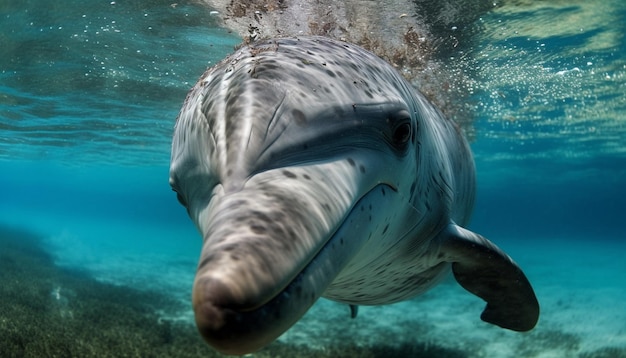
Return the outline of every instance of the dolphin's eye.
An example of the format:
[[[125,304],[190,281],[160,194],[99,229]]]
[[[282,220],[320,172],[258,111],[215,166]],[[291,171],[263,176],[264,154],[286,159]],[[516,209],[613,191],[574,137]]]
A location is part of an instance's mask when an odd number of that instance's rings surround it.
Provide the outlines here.
[[[173,190],[176,194],[177,199],[180,204],[185,207],[187,207],[187,204],[183,196],[177,191],[173,189]]]
[[[404,122],[395,128],[392,138],[393,142],[396,146],[402,146],[406,144],[411,138],[412,133],[411,126],[410,122]]]

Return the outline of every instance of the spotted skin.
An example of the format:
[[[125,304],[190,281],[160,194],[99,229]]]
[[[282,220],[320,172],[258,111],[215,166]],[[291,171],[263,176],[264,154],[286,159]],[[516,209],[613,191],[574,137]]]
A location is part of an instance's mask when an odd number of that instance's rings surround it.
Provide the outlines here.
[[[391,303],[418,295],[436,284],[451,269],[459,284],[488,302],[482,320],[518,331],[532,329],[538,318],[538,304],[528,280],[512,260],[485,238],[458,227],[467,224],[474,201],[475,173],[470,150],[460,131],[397,73],[389,64],[355,45],[319,37],[270,39],[242,48],[206,72],[190,92],[179,115],[173,136],[170,183],[204,238],[192,298],[198,330],[209,344],[224,353],[241,354],[255,351],[275,339],[297,321],[320,296],[354,305]]]

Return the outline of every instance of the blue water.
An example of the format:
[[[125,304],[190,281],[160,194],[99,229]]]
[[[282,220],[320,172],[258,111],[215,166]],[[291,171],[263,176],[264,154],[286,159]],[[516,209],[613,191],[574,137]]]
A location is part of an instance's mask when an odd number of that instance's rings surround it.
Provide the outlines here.
[[[420,300],[389,307],[363,309],[357,323],[345,323],[344,308],[322,300],[284,339],[296,341],[316,336],[320,346],[330,341],[314,312],[337,316],[337,327],[354,330],[348,339],[382,344],[372,337],[398,328],[377,317],[412,314],[413,320],[432,323],[430,331],[421,333],[431,344],[454,348],[462,356],[626,356],[626,266],[622,262],[626,246],[625,218],[626,192],[626,7],[620,0],[597,2],[547,3],[498,7],[473,23],[474,40],[464,48],[464,63],[449,59],[472,74],[471,103],[475,116],[472,143],[478,174],[477,201],[471,228],[498,243],[525,268],[542,304],[542,318],[536,332],[519,338],[480,326],[483,337],[463,330],[456,342],[450,342],[450,320],[458,314],[464,325],[479,324],[478,311],[451,312],[452,317],[438,314],[442,302],[470,296],[449,284]],[[0,227],[20,228],[42,238],[41,244],[59,267],[84,269],[100,282],[162,292],[181,303],[169,316],[189,319],[188,301],[201,239],[168,186],[169,146],[175,118],[189,88],[206,68],[225,57],[241,39],[219,26],[209,9],[193,2],[141,1],[48,1],[1,2],[0,7],[0,208]],[[499,340],[519,344],[516,355],[494,343]],[[20,306],[19,297],[0,303],[6,307]],[[0,331],[7,329],[0,309]],[[53,284],[41,292],[56,292]]]

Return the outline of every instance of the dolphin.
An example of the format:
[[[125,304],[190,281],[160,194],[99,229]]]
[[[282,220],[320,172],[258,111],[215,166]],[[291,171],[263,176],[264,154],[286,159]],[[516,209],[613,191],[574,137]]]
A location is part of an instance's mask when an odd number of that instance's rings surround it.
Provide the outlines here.
[[[174,128],[169,183],[204,239],[193,287],[192,302],[198,331],[211,346],[227,355],[254,352],[276,339],[303,316],[320,296],[355,306],[388,304],[413,297],[436,285],[451,270],[458,284],[487,302],[481,317],[484,321],[515,331],[528,331],[536,325],[540,308],[528,279],[511,258],[487,239],[463,228],[468,222],[475,198],[475,170],[470,149],[460,130],[404,79],[391,65],[358,46],[324,37],[271,38],[244,46],[203,74],[186,98]]]

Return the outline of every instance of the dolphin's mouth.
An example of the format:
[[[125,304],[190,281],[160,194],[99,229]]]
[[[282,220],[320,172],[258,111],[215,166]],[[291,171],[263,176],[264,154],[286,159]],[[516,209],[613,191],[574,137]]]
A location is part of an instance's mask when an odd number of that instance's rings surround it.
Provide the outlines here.
[[[352,205],[340,221],[323,235],[326,239],[319,249],[309,252],[306,258],[295,272],[282,280],[279,285],[269,289],[273,293],[255,302],[237,299],[238,287],[227,287],[217,274],[205,279],[199,269],[194,286],[194,308],[197,326],[204,338],[215,348],[225,353],[234,354],[242,354],[257,350],[275,339],[297,321],[315,302],[362,246],[370,234],[372,218],[371,211],[372,203],[379,204],[383,201],[390,200],[391,194],[398,191],[392,186],[387,184],[378,184]],[[276,264],[282,259],[287,259],[279,254],[273,256]],[[262,265],[272,265],[272,259],[264,259]],[[258,270],[266,270],[271,268],[265,267]],[[240,265],[248,264],[244,260]],[[247,276],[246,270],[241,276]],[[264,273],[259,273],[262,279]],[[260,289],[254,292],[264,292]],[[236,253],[236,248],[231,251]],[[252,282],[253,286],[258,283]]]

